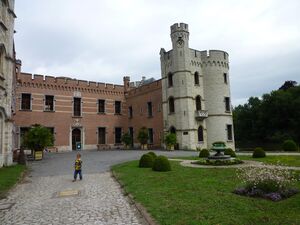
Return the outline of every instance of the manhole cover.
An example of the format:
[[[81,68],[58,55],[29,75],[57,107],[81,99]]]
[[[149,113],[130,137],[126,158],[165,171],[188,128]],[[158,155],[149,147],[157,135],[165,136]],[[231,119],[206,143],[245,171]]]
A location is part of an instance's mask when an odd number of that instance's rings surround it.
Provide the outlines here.
[[[59,197],[73,197],[80,196],[81,192],[80,190],[65,190],[63,191],[57,192],[55,195],[55,197],[61,198]]]
[[[6,210],[11,208],[15,203],[0,203],[0,210]]]

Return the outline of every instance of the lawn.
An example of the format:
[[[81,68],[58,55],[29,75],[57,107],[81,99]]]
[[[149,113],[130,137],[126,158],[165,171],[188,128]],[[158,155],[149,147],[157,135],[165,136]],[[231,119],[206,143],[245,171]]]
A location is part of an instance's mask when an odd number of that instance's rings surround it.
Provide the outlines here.
[[[21,165],[17,165],[13,166],[0,168],[0,199],[4,197],[5,197],[5,193],[18,181],[22,173],[26,168],[25,166]]]
[[[272,155],[268,156],[268,155],[264,158],[252,158],[252,156],[240,155],[238,155],[237,158],[244,160],[250,160],[263,162],[267,164],[278,164],[289,166],[296,166],[300,167],[300,156],[290,155],[275,155],[277,156]],[[194,156],[196,157],[177,157],[180,159],[199,160],[201,158]],[[267,152],[266,154],[268,154]]]
[[[138,168],[138,161],[133,161],[114,166],[112,170],[116,172],[119,180],[123,183],[126,190],[133,195],[136,201],[142,203],[147,209],[150,214],[162,225],[201,225],[199,224],[212,225],[255,225],[262,224],[267,225],[286,224],[284,225],[300,224],[300,194],[279,202],[273,202],[268,200],[251,198],[233,194],[232,192],[240,183],[235,174],[235,169],[211,169],[189,168],[180,166],[178,162],[171,162],[173,171],[167,172],[154,172],[150,169],[146,169]],[[300,186],[298,181],[298,188]]]

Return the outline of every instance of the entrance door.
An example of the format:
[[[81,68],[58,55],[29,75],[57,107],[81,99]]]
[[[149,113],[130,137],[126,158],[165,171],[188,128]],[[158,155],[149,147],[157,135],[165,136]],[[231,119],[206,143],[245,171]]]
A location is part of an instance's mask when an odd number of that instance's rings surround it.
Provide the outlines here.
[[[76,128],[72,130],[72,150],[76,150],[76,142],[80,142],[82,147],[81,138],[81,130],[78,128]]]

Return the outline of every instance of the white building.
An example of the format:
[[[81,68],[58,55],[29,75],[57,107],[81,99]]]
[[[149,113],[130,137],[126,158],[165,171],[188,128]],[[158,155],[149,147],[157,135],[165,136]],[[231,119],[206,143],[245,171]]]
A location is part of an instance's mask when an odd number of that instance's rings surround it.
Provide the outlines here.
[[[0,5],[1,5],[0,10],[0,168],[4,165],[9,165],[12,163],[12,159],[13,137],[12,139],[13,129],[12,113],[13,105],[13,92],[14,94],[13,86],[15,70],[14,41],[13,43],[14,27],[14,20],[16,16],[14,12],[14,0],[1,0]]]
[[[177,24],[171,25],[171,30],[172,50],[167,52],[162,48],[160,52],[161,60],[162,84],[163,114],[164,122],[164,132],[176,132],[178,143],[180,149],[210,148],[215,141],[224,141],[227,147],[234,148],[233,124],[230,95],[229,66],[228,53],[218,50],[200,51],[189,48],[189,34],[188,25],[183,23]]]

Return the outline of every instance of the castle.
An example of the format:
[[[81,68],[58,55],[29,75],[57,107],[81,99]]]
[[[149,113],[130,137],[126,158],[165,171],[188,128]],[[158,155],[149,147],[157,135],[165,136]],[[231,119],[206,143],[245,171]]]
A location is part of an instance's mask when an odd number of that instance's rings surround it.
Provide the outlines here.
[[[162,76],[160,80],[133,85],[127,75],[123,79],[123,85],[116,85],[73,79],[66,77],[55,77],[29,74],[21,72],[21,61],[16,60],[16,112],[14,116],[14,121],[18,131],[17,147],[22,146],[22,138],[33,124],[40,124],[50,129],[56,139],[54,144],[58,151],[67,151],[78,148],[85,149],[107,148],[112,149],[122,147],[121,136],[128,131],[133,140],[132,146],[139,147],[137,136],[140,127],[147,127],[149,136],[148,144],[152,148],[163,148],[163,136],[168,132],[175,133],[177,137],[177,149],[185,149],[210,148],[214,141],[224,141],[228,147],[234,148],[233,126],[230,96],[229,69],[228,53],[218,50],[200,51],[189,48],[189,32],[187,24],[182,23],[171,26],[172,49],[168,52],[161,48],[160,55]]]

